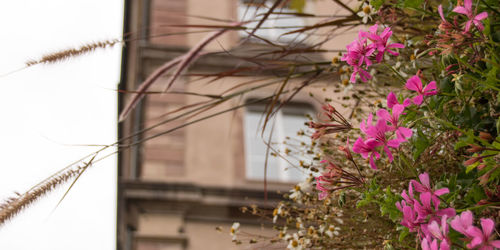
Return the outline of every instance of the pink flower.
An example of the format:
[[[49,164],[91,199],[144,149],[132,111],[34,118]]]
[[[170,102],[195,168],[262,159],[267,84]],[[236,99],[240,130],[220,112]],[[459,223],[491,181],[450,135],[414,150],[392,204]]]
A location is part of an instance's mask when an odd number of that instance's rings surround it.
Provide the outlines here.
[[[429,236],[428,238],[424,238],[421,242],[421,246],[422,250],[439,250],[438,244],[436,239],[432,240]]]
[[[414,203],[414,208],[418,214],[418,219],[425,220],[430,216],[428,221],[431,222],[434,220],[439,220],[439,218],[445,215],[449,217],[455,216],[455,210],[452,208],[439,209],[440,200],[435,201],[431,199],[431,193],[427,192],[420,194],[420,199],[421,203],[417,202]]]
[[[360,125],[360,130],[364,133],[366,134],[367,133],[367,129],[372,126],[373,126],[373,114],[370,113],[366,121],[361,122]]]
[[[495,235],[492,235],[495,226],[493,219],[485,219],[481,218],[480,221],[482,230],[474,226],[470,226],[465,232],[469,235],[473,237],[472,241],[466,246],[469,248],[474,248],[478,247],[482,250],[493,250],[496,248],[500,248],[500,240],[493,240]]]
[[[458,13],[468,16],[466,17],[470,19],[466,22],[465,28],[465,32],[469,32],[472,24],[473,23],[481,32],[484,28],[481,22],[481,20],[482,20],[488,17],[488,13],[487,12],[483,12],[477,15],[475,15],[475,11],[472,10],[472,0],[464,0],[464,7],[460,6],[455,7],[452,11]]]
[[[358,66],[354,65],[353,69],[353,73],[351,74],[350,81],[351,83],[355,83],[356,81],[356,75],[359,74],[360,78],[363,82],[365,82],[372,78],[372,77],[367,71],[362,68]]]
[[[406,141],[406,139],[411,137],[412,135],[412,130],[408,128],[399,126],[399,116],[401,115],[405,108],[403,105],[397,104],[393,106],[391,115],[387,110],[383,109],[379,109],[377,112],[377,116],[385,120],[391,124],[391,129],[392,131],[396,131],[397,138],[401,141]]]
[[[359,154],[365,159],[370,158],[370,165],[373,169],[377,169],[376,164],[375,166],[374,157],[379,160],[380,156],[380,155],[376,150],[377,147],[382,145],[382,143],[381,143],[376,140],[372,138],[368,139],[365,142],[360,136],[355,142],[352,149],[354,153],[355,152]]]
[[[414,185],[415,190],[418,192],[424,193],[426,192],[431,194],[432,200],[433,200],[435,204],[439,202],[439,198],[436,196],[441,196],[441,195],[449,193],[449,189],[447,188],[442,188],[435,191],[434,192],[430,185],[430,181],[428,173],[425,172],[419,175],[420,183],[414,180],[411,180],[410,183]]]
[[[403,142],[399,139],[396,139],[388,140],[386,136],[387,131],[388,132],[392,130],[391,129],[387,124],[385,120],[381,119],[380,118],[375,126],[371,126],[366,130],[366,134],[372,138],[376,139],[376,140],[382,144],[390,162],[394,161],[393,160],[393,156],[391,152],[388,147],[396,148],[399,147],[400,143]]]
[[[341,59],[342,61],[346,61],[349,65],[354,66],[361,66],[364,62],[368,67],[373,63],[369,60],[369,56],[376,50],[367,44],[367,39],[362,37],[362,32],[361,30],[358,36],[358,39],[354,41],[350,44],[346,46],[347,52]]]
[[[468,228],[472,226],[474,218],[473,217],[473,213],[470,211],[465,211],[458,215],[453,219],[452,219],[450,223],[452,228],[458,232],[462,233],[463,234],[468,238],[472,238],[472,236],[468,235],[466,231]]]
[[[422,103],[424,95],[425,96],[429,96],[438,94],[437,93],[436,81],[431,81],[424,89],[423,87],[420,78],[416,75],[410,78],[406,83],[405,87],[410,90],[416,91],[419,95],[415,97],[412,99],[414,104],[419,105]]]
[[[381,62],[383,58],[384,53],[387,52],[394,56],[398,56],[400,54],[396,52],[391,50],[391,48],[404,48],[404,44],[396,43],[388,44],[388,41],[392,35],[392,31],[389,27],[385,28],[379,36],[377,33],[378,25],[376,24],[369,28],[369,33],[364,32],[365,37],[366,36],[373,42],[372,47],[376,48],[378,50],[378,54],[376,56],[376,60],[377,62]]]
[[[387,97],[387,107],[389,108],[393,108],[393,106],[397,104],[402,104],[398,102],[396,95],[392,92],[390,92]],[[407,98],[403,101],[402,105],[405,107],[409,106],[411,104],[411,100]]]
[[[402,198],[403,196],[404,201],[398,202],[397,201],[396,206],[402,213],[404,205],[408,204],[412,206],[414,205],[415,197],[414,199],[413,188],[411,182],[410,182],[408,191],[409,191],[407,195],[406,190],[402,190],[404,191],[401,193]]]
[[[403,216],[402,220],[400,224],[408,228],[409,228],[410,232],[414,232],[419,230],[421,221],[418,219],[418,215],[416,211],[412,207],[408,206],[405,206],[402,208]]]
[[[445,214],[441,219],[441,225],[439,225],[437,221],[433,221],[427,225],[427,230],[432,237],[440,241],[440,249],[443,250],[449,250],[450,248],[450,241],[448,237],[449,228],[448,227],[447,221],[447,217]]]
[[[320,177],[316,177],[316,189],[322,192],[320,193],[319,194],[319,200],[324,200],[329,194],[328,190],[322,186],[321,181],[320,183],[321,179]]]

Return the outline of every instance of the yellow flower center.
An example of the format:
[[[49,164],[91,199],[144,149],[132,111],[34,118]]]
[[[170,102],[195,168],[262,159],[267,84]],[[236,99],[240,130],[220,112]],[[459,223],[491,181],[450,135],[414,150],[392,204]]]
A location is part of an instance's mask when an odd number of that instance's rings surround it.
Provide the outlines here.
[[[363,12],[366,14],[370,14],[371,13],[371,9],[370,6],[366,6],[363,8]]]
[[[297,247],[298,245],[298,241],[296,240],[292,240],[292,243],[291,243],[293,247]]]

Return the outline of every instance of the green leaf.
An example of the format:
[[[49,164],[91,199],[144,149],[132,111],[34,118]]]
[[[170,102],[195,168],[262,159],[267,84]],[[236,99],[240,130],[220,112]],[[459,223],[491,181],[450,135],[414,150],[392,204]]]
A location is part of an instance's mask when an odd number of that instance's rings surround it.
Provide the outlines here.
[[[416,150],[414,151],[413,156],[414,160],[416,160],[425,150],[429,145],[429,141],[426,136],[425,136],[421,130],[419,130],[418,129],[417,134],[418,135],[415,140],[414,146]]]
[[[402,229],[399,236],[399,242],[402,242],[406,237],[409,233],[409,229],[406,227],[402,227]]]
[[[304,0],[291,0],[290,5],[290,9],[296,10],[299,13],[303,13],[305,7],[306,1]]]
[[[425,0],[403,0],[402,3],[403,7],[416,8],[420,7],[424,1]]]
[[[375,10],[379,10],[380,7],[384,4],[385,0],[371,0],[370,3],[370,4]]]

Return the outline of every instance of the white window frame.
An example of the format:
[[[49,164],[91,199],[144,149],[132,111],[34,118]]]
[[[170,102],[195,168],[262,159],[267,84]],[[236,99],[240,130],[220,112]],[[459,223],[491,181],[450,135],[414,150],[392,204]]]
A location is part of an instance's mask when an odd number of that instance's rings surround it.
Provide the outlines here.
[[[265,104],[249,105],[245,110],[244,120],[245,172],[245,176],[247,180],[258,181],[264,181],[260,174],[255,174],[256,171],[260,171],[264,174],[265,163],[261,165],[256,165],[252,160],[253,155],[250,143],[262,140],[262,147],[267,147],[264,142],[268,143],[269,137],[269,131],[274,130],[272,135],[271,142],[273,149],[278,151],[282,156],[287,157],[284,152],[288,146],[283,143],[287,137],[295,137],[297,134],[285,134],[285,122],[286,118],[282,108],[275,113],[273,119],[269,120],[266,126],[266,131],[264,138],[262,136],[262,125],[265,115],[263,112],[265,108]],[[268,155],[268,163],[267,180],[277,182],[296,182],[304,180],[308,175],[308,171],[302,168],[297,170],[287,161],[279,156]],[[303,115],[303,121],[307,123],[306,114],[312,115],[314,112],[313,106],[309,105],[302,107],[302,105],[285,106],[287,112]],[[261,116],[259,124],[249,125],[247,118],[250,112]],[[277,168],[277,176],[270,175],[270,168]],[[292,175],[292,171],[299,171],[303,173],[298,177]],[[277,166],[272,166],[271,159],[275,158],[277,162]],[[308,129],[305,125],[299,128],[295,128],[297,133],[301,129]],[[268,154],[274,151],[270,148]],[[266,157],[264,155],[257,157]]]

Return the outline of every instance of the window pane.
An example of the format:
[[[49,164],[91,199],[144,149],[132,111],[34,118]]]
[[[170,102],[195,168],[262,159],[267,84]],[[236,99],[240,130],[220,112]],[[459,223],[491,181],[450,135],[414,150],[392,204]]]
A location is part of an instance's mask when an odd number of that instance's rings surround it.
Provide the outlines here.
[[[265,159],[267,146],[262,138],[267,142],[272,128],[273,130],[273,137],[270,145],[288,160],[285,160],[279,157],[273,156],[268,157],[267,180],[286,182],[293,182],[300,181],[306,178],[309,173],[304,169],[300,168],[300,160],[308,161],[308,155],[304,152],[308,150],[300,143],[310,144],[310,138],[303,136],[297,136],[297,131],[306,129],[305,123],[306,119],[305,114],[313,114],[313,109],[306,105],[299,106],[285,107],[281,110],[277,112],[275,117],[268,123],[263,137],[261,137],[262,126],[261,121],[265,106],[264,104],[261,105],[252,105],[247,108],[245,115],[245,146],[246,168],[246,175],[248,179],[263,180],[264,174]],[[288,156],[284,153],[286,149],[292,150]]]
[[[298,42],[305,37],[303,34],[295,34],[283,35],[283,34],[291,31],[297,29],[298,26],[304,26],[305,22],[303,18],[291,15],[270,14],[261,26],[263,28],[256,30],[255,35],[272,41],[285,43],[294,41]],[[253,2],[244,0],[240,0],[238,8],[238,17],[240,21],[258,20],[244,25],[250,30],[256,27],[258,21],[269,9],[273,5],[273,1],[255,1]],[[276,12],[293,12],[295,11],[284,7],[279,7],[273,11]],[[248,35],[245,31],[240,31],[240,36],[245,37]],[[258,4],[262,2],[266,4]],[[291,27],[289,28],[282,28],[284,27]]]
[[[263,180],[264,176],[264,170],[267,145],[263,142],[263,137],[267,142],[271,129],[267,129],[262,138],[261,135],[262,127],[258,125],[261,119],[262,111],[256,110],[247,110],[245,117],[245,141],[246,143],[245,148],[247,168],[246,166],[246,175],[248,179]],[[278,162],[277,157],[269,156],[268,161],[267,178],[270,180],[279,180],[279,175]],[[272,124],[268,125],[272,127]],[[275,133],[273,133],[274,137]]]

